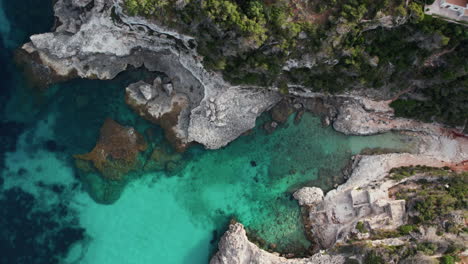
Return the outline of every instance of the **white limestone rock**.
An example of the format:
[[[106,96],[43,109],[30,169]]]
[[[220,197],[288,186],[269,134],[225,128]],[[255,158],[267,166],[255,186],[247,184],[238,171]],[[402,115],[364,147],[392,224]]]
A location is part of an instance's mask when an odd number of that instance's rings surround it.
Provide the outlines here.
[[[293,196],[299,203],[302,206],[307,205],[305,206],[310,206],[315,205],[321,202],[322,202],[324,195],[323,191],[319,188],[315,187],[303,187],[294,193]]]
[[[152,88],[154,87],[148,84],[144,84],[144,85],[139,86],[139,89],[144,98],[148,101],[154,98],[157,94],[156,90]]]
[[[274,253],[270,253],[261,249],[257,246],[248,240],[245,229],[241,223],[234,223],[229,226],[229,230],[224,234],[219,243],[219,250],[211,259],[210,264],[247,264],[251,263],[272,264],[341,264],[345,262],[345,257],[338,255],[331,255],[324,253],[318,253],[308,258],[298,258],[288,259],[281,257]]]
[[[199,142],[209,149],[214,149],[221,148],[247,131],[255,127],[255,119],[262,113],[268,110],[280,100],[281,96],[276,92],[265,89],[242,88],[238,87],[230,87],[231,88],[215,91],[217,96],[210,96],[206,98],[216,97],[216,101],[207,99],[197,107],[192,110],[190,123],[188,131],[189,133],[189,140]],[[257,111],[251,111],[254,107]]]

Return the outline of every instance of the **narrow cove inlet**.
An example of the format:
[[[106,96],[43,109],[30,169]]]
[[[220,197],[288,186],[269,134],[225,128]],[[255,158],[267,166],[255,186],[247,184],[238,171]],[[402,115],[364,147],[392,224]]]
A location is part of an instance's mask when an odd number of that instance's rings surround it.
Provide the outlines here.
[[[121,125],[133,127],[156,147],[172,148],[166,143],[162,129],[143,120],[125,104],[125,87],[136,80],[152,77],[138,71],[127,72],[110,81],[75,80],[52,86],[40,92],[29,87],[22,73],[13,64],[13,51],[33,29],[23,24],[25,32],[20,31],[22,21],[17,21],[15,33],[3,27],[5,46],[9,52],[2,58],[7,66],[9,77],[2,80],[6,105],[2,106],[3,134],[2,165],[0,185],[3,217],[11,220],[1,227],[7,232],[6,226],[14,228],[13,221],[18,218],[19,229],[29,227],[24,239],[18,237],[14,248],[4,256],[5,263],[26,252],[34,259],[50,259],[43,263],[124,264],[152,263],[159,259],[166,263],[207,263],[216,250],[219,239],[226,230],[230,221],[234,219],[245,225],[252,240],[263,247],[286,254],[307,255],[311,244],[306,237],[298,204],[292,197],[293,192],[303,186],[318,186],[327,191],[344,181],[342,170],[348,165],[351,157],[365,149],[379,148],[411,152],[418,140],[407,135],[392,133],[370,136],[346,136],[322,125],[319,118],[307,111],[297,125],[293,116],[269,135],[262,126],[271,119],[268,113],[259,118],[255,129],[220,150],[206,150],[201,146],[193,145],[182,156],[182,166],[176,171],[148,171],[131,180],[117,201],[110,205],[98,204],[88,195],[79,178],[73,155],[91,151],[99,138],[99,130],[106,119],[111,118]],[[45,240],[53,246],[43,247]]]
[[[65,263],[150,263],[155,259],[165,259],[164,263],[207,263],[217,246],[218,241],[232,219],[244,223],[252,240],[263,246],[285,254],[306,255],[311,244],[306,238],[297,201],[292,198],[292,193],[303,186],[318,186],[327,191],[344,181],[342,171],[349,162],[352,155],[375,148],[409,152],[417,145],[418,140],[408,135],[393,133],[370,136],[346,136],[322,125],[319,118],[307,112],[302,117],[301,121],[295,124],[293,115],[269,135],[262,126],[271,118],[266,114],[259,118],[255,129],[220,150],[205,150],[200,146],[192,146],[182,157],[184,166],[177,171],[148,171],[129,182],[119,199],[111,205],[100,205],[90,198],[78,179],[72,156],[77,153],[89,152],[99,137],[99,128],[106,118],[112,118],[121,124],[134,127],[147,137],[151,137],[153,144],[168,147],[161,130],[138,117],[125,105],[122,86],[139,73],[127,73],[111,81],[93,81],[77,80],[55,86],[45,95],[34,120],[26,118],[31,112],[21,113],[21,107],[8,117],[27,120],[28,126],[20,133],[14,150],[4,153],[3,193],[15,187],[33,195],[35,210],[47,212],[58,205],[67,208],[68,216],[62,219],[59,214],[53,216],[59,225],[71,225],[82,230],[82,236],[70,245],[70,251],[64,252]],[[18,93],[12,95],[12,102],[18,99],[23,88],[17,87]],[[13,109],[9,104],[6,109]],[[24,104],[24,109],[30,109]]]

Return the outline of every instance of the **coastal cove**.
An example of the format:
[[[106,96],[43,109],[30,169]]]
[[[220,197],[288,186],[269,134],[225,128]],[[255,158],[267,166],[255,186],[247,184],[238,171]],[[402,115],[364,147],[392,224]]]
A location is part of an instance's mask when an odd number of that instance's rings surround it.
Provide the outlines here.
[[[123,73],[111,81],[74,80],[56,85],[41,93],[26,86],[22,73],[13,64],[13,52],[31,34],[50,30],[52,20],[51,6],[39,9],[49,10],[48,22],[39,29],[29,29],[29,24],[3,16],[14,8],[0,11],[2,30],[2,47],[9,52],[0,58],[7,69],[5,78],[1,80],[3,105],[1,111],[3,132],[2,137],[0,195],[1,203],[11,205],[0,210],[4,218],[19,219],[20,225],[31,227],[30,235],[36,246],[30,250],[29,258],[39,260],[49,257],[58,263],[113,263],[152,263],[159,260],[163,263],[207,263],[217,247],[217,242],[233,218],[245,225],[251,236],[265,240],[267,245],[282,253],[305,252],[310,245],[305,236],[298,204],[292,197],[292,193],[303,186],[317,186],[328,191],[344,181],[342,170],[349,162],[351,157],[365,149],[384,148],[409,153],[417,148],[418,140],[409,135],[393,133],[369,136],[346,136],[322,125],[319,118],[310,113],[305,113],[300,122],[294,125],[293,115],[272,134],[265,133],[263,126],[269,118],[267,113],[260,117],[254,130],[219,150],[206,150],[196,144],[184,154],[185,167],[177,173],[149,172],[129,184],[118,201],[111,205],[101,205],[94,202],[82,187],[76,176],[72,155],[90,151],[99,136],[99,129],[106,118],[111,118],[123,125],[133,127],[148,138],[147,130],[151,131],[153,145],[166,145],[162,129],[145,121],[134,113],[125,103],[125,87],[136,80],[147,78],[146,73],[135,71]],[[10,224],[3,221],[1,228],[7,234],[18,238],[15,251],[7,247],[1,251],[12,252],[1,259],[15,263],[17,253],[28,248],[30,242],[21,241],[20,230],[7,230]],[[30,216],[39,211],[51,219],[54,228],[45,227]],[[56,247],[50,252],[44,249],[44,237]],[[23,216],[14,213],[25,210]]]

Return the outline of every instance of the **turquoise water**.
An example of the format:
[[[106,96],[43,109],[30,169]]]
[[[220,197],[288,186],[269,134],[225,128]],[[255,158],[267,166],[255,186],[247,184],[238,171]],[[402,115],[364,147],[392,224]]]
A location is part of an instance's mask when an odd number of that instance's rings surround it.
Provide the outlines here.
[[[341,171],[351,156],[366,148],[391,148],[410,152],[416,143],[415,139],[394,133],[365,137],[348,137],[321,126],[319,118],[307,113],[298,125],[294,125],[292,119],[269,136],[260,128],[269,116],[261,117],[255,130],[220,150],[207,151],[198,146],[193,147],[184,155],[188,165],[176,175],[154,172],[148,173],[129,184],[118,201],[111,205],[96,204],[83,189],[76,175],[71,155],[90,151],[97,139],[100,127],[106,118],[110,117],[122,124],[134,127],[142,133],[150,127],[156,136],[153,141],[157,145],[165,145],[163,132],[135,115],[124,103],[124,86],[136,80],[148,77],[145,73],[133,72],[120,75],[113,81],[76,80],[51,87],[44,95],[27,87],[12,62],[12,50],[23,42],[28,34],[49,30],[50,21],[30,27],[22,18],[17,21],[7,15],[13,8],[6,8],[3,0],[3,10],[0,14],[2,44],[9,53],[2,54],[2,63],[9,68],[2,81],[2,97],[6,103],[1,106],[2,147],[1,152],[0,204],[15,204],[12,208],[0,209],[0,219],[13,219],[21,224],[13,229],[11,223],[0,221],[0,235],[8,229],[8,235],[26,233],[25,241],[19,241],[14,249],[2,245],[0,251],[12,253],[0,257],[0,262],[13,263],[53,263],[115,264],[148,263],[207,263],[228,223],[233,217],[247,226],[251,236],[264,240],[263,245],[284,252],[302,252],[309,247],[300,219],[300,210],[291,194],[302,186],[319,186],[327,190],[342,180]],[[41,212],[42,218],[31,218],[32,212]],[[48,10],[46,6],[34,11],[34,15],[40,16],[40,10]],[[49,218],[50,223],[44,228],[44,218]],[[19,258],[26,250],[29,258]],[[37,247],[32,248],[28,241],[33,241]]]

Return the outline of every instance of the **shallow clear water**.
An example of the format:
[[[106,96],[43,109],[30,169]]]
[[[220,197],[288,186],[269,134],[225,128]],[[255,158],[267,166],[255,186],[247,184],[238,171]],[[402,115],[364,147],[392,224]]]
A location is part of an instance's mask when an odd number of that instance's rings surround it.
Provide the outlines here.
[[[246,225],[251,234],[276,245],[277,250],[284,252],[296,251],[309,246],[300,221],[300,210],[290,194],[301,186],[319,186],[327,190],[342,180],[341,171],[351,156],[365,148],[382,147],[410,151],[416,143],[415,139],[392,133],[366,137],[348,137],[321,126],[318,118],[306,113],[299,125],[294,125],[292,119],[269,136],[260,127],[268,117],[263,115],[258,122],[258,127],[251,134],[242,137],[221,150],[207,151],[198,146],[189,150],[187,166],[177,175],[170,176],[160,172],[148,173],[130,184],[114,205],[100,205],[92,201],[76,179],[71,154],[88,152],[96,142],[100,126],[107,116],[123,124],[133,126],[141,133],[150,126],[155,130],[157,144],[164,144],[162,131],[136,116],[124,103],[124,88],[128,83],[146,76],[137,72],[123,74],[111,81],[97,81],[77,80],[54,86],[44,95],[27,88],[12,62],[11,50],[22,43],[28,34],[48,30],[49,22],[31,29],[20,21],[12,21],[13,17],[4,17],[12,8],[0,11],[0,21],[9,21],[0,24],[3,44],[10,53],[2,55],[2,63],[9,68],[2,82],[2,97],[6,103],[2,105],[2,142],[1,155],[0,202],[14,203],[25,215],[17,215],[14,208],[0,209],[1,218],[16,219],[23,227],[29,226],[35,246],[29,253],[36,263],[97,263],[101,264],[154,263],[207,263],[230,219],[234,218]],[[29,217],[32,212],[43,212],[56,228],[42,227]],[[22,193],[29,193],[34,196],[23,203],[8,192],[18,186]],[[13,250],[6,260],[18,263],[33,263],[27,259],[20,262],[14,254],[22,254]],[[51,252],[44,249],[44,237],[57,244]],[[0,233],[11,227],[9,222],[0,222]],[[8,236],[23,232],[18,226],[16,230],[9,230]],[[76,230],[61,237],[64,228]],[[57,255],[57,262],[48,257]],[[28,248],[28,241],[20,245]],[[7,246],[0,251],[10,250]],[[12,26],[19,29],[12,32]]]

